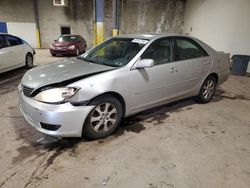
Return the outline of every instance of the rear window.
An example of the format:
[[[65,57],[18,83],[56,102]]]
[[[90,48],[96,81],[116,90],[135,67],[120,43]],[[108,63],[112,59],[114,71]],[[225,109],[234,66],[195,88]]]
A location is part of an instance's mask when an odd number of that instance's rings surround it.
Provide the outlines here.
[[[6,38],[8,41],[10,45],[10,46],[14,46],[23,44],[22,40],[16,37],[7,35]]]

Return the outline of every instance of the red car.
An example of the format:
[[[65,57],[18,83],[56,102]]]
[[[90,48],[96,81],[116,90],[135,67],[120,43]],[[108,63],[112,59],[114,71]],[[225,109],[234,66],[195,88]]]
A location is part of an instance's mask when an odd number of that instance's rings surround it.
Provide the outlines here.
[[[50,52],[52,56],[61,55],[74,55],[78,56],[80,54],[85,52],[87,48],[87,45],[85,40],[82,36],[78,35],[61,35],[57,40],[56,39],[52,45],[51,44]]]

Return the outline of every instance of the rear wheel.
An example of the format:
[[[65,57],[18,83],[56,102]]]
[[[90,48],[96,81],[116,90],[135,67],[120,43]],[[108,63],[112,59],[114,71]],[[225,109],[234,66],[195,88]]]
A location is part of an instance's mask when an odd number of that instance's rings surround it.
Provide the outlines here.
[[[200,90],[200,92],[197,98],[198,98],[198,102],[201,103],[206,103],[210,102],[214,95],[216,87],[217,82],[215,77],[213,76],[209,76],[204,82]]]
[[[29,52],[26,56],[25,60],[25,64],[27,68],[32,68],[33,66],[33,55],[30,53]]]
[[[83,53],[85,53],[87,50],[87,46],[85,44]]]
[[[95,107],[89,114],[85,122],[83,129],[83,134],[87,137],[93,139],[100,139],[108,136],[112,134],[117,128],[121,122],[123,114],[123,109],[121,104],[119,100],[110,95],[107,95],[96,98],[90,105],[94,105]]]

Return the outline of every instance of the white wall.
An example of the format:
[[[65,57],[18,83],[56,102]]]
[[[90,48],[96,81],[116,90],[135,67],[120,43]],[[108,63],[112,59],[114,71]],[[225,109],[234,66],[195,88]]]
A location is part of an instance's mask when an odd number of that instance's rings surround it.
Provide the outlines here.
[[[33,48],[37,48],[38,44],[37,46],[36,31],[36,27],[35,23],[30,23],[12,22],[7,22],[7,27],[8,33],[19,37],[23,39],[30,44]]]
[[[184,33],[195,37],[200,39],[205,42],[218,51],[222,51],[232,54],[243,54],[250,55],[250,0],[187,0],[186,3],[184,21]]]

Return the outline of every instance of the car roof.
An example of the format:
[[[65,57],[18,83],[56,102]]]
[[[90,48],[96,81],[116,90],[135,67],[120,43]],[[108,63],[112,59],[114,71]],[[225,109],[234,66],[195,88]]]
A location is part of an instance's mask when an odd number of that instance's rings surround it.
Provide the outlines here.
[[[6,35],[15,37],[20,38],[20,37],[7,33],[4,33],[0,32],[0,35]]]
[[[178,36],[187,37],[189,36],[179,34],[171,33],[147,33],[143,34],[130,34],[115,36],[118,38],[134,38],[145,39],[150,40],[164,37],[173,36]]]

